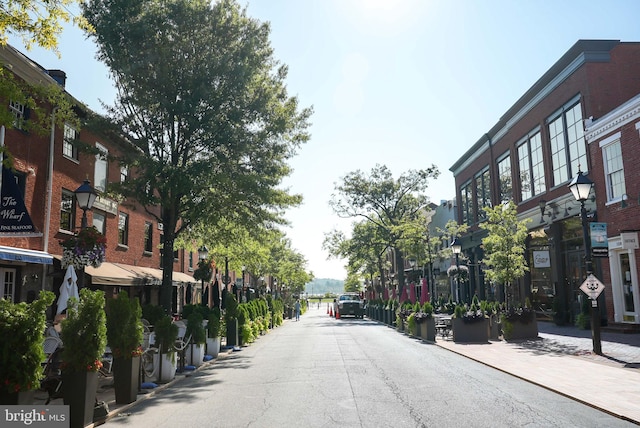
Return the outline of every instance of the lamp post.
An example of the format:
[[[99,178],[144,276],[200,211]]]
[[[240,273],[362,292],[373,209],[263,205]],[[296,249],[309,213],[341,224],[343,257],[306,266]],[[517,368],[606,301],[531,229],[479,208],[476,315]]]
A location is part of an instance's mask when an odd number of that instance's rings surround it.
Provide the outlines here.
[[[207,261],[208,255],[208,251],[207,247],[204,245],[198,249],[198,257],[201,263],[200,264],[203,269],[204,267],[206,259]],[[203,276],[201,279],[201,299],[205,298],[204,297],[204,284],[205,280]],[[209,302],[206,302],[207,307],[210,307]],[[208,293],[209,297],[212,293]]]
[[[95,190],[90,184],[90,180],[86,179],[82,183],[74,192],[78,206],[82,209],[83,213],[81,221],[81,230],[87,228],[88,224],[86,212],[91,209],[97,197],[97,194]],[[84,285],[84,266],[80,269],[80,273],[78,276],[78,288],[82,288]]]
[[[460,290],[459,269],[459,255],[461,252],[461,245],[457,237],[455,237],[450,246],[456,258],[456,285],[457,301],[460,302]]]
[[[87,220],[86,212],[91,209],[97,197],[97,194],[95,190],[90,184],[89,180],[85,179],[82,185],[75,190],[74,193],[79,207],[83,210],[83,214],[81,222],[81,229],[88,227]]]
[[[587,216],[585,205],[594,183],[579,170],[576,177],[574,177],[568,187],[569,187],[574,197],[581,204],[581,219],[585,253],[585,260],[586,278],[593,273],[591,250],[591,241],[589,235]],[[599,309],[597,305],[597,299],[592,299],[591,318],[593,352],[601,356],[600,318]]]

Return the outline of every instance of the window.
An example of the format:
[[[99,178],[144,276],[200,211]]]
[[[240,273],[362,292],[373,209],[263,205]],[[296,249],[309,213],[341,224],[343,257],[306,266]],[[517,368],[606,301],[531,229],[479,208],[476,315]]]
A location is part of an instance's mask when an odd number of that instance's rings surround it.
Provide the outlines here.
[[[485,169],[480,175],[476,177],[476,191],[477,207],[478,219],[486,219],[486,214],[482,207],[491,207],[490,177],[489,169]]]
[[[9,109],[14,118],[13,124],[16,129],[23,129],[24,123],[27,119],[28,109],[22,104],[18,102],[14,101],[10,101],[9,105]]]
[[[61,198],[60,221],[60,229],[67,231],[73,231],[75,227],[75,198],[74,193],[63,189]]]
[[[604,167],[605,180],[607,196],[607,202],[614,202],[622,200],[626,190],[623,163],[623,159],[621,149],[620,133],[618,133],[600,142],[600,146],[602,150]]]
[[[194,262],[193,252],[189,252],[188,268],[191,272],[193,269],[194,265],[193,260]]]
[[[5,299],[10,302],[14,302],[15,295],[16,269],[0,268],[0,299]]]
[[[536,132],[526,137],[522,143],[517,147],[518,155],[521,199],[523,201],[545,192],[546,188],[541,137],[540,132]]]
[[[98,231],[104,235],[106,234],[106,215],[96,210],[93,210],[93,216],[92,224]]]
[[[128,167],[126,166],[121,166],[120,169],[120,182],[124,182],[128,180],[129,172]]]
[[[578,102],[567,107],[563,107],[559,113],[549,121],[549,135],[551,147],[551,155],[553,170],[554,185],[557,186],[567,181],[577,174],[578,170],[585,172],[588,170],[581,104]]]
[[[460,204],[462,211],[462,223],[468,225],[472,224],[474,220],[472,206],[472,190],[471,183],[468,183],[461,188],[461,204]]]
[[[144,251],[147,252],[152,252],[153,248],[153,230],[152,223],[148,222],[145,222],[144,237]]]
[[[108,163],[107,159],[108,155],[108,151],[107,148],[96,142],[96,148],[100,153],[96,155],[96,158],[94,170],[94,189],[105,192],[106,188],[107,180]]]
[[[512,186],[511,165],[510,156],[508,153],[505,157],[498,161],[498,175],[499,181],[500,203],[506,203],[513,199]]]
[[[129,218],[128,214],[120,212],[118,220],[118,244],[126,246],[128,245],[128,238]]]
[[[78,139],[79,135],[76,129],[69,125],[65,123],[64,127],[63,148],[63,155],[68,158],[78,160],[78,154],[77,147],[73,143],[74,140]]]

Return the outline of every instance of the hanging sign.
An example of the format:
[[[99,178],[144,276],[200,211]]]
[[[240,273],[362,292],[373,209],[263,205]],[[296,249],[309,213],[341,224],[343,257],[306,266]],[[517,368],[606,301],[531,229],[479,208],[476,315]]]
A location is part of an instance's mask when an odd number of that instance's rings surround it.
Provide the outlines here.
[[[26,209],[23,197],[17,184],[15,177],[11,171],[3,166],[2,169],[2,186],[0,194],[0,237],[37,237],[42,236],[41,232],[37,231]]]
[[[599,222],[591,222],[590,225],[590,231],[592,252],[592,256],[599,257],[608,257],[608,253],[609,249],[608,247],[607,228],[607,223]]]

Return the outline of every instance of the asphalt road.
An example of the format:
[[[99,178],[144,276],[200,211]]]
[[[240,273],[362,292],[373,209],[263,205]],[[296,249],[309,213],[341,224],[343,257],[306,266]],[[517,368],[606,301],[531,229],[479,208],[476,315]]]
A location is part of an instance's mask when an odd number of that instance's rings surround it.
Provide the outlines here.
[[[106,427],[128,426],[139,427],[444,427],[619,427],[633,425],[574,401],[448,351],[401,334],[390,328],[368,320],[345,319],[335,320],[326,315],[326,309],[311,309],[299,322],[289,321],[240,351],[219,360],[153,397],[141,402],[107,423]]]

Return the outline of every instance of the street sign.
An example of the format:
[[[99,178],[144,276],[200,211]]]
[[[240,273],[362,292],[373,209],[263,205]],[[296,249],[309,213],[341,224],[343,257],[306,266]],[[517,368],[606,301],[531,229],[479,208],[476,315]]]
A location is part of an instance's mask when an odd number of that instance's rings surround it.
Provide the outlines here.
[[[588,295],[591,300],[596,300],[605,287],[603,283],[598,280],[592,273],[587,278],[579,288],[586,294]]]

